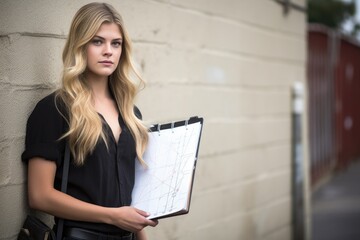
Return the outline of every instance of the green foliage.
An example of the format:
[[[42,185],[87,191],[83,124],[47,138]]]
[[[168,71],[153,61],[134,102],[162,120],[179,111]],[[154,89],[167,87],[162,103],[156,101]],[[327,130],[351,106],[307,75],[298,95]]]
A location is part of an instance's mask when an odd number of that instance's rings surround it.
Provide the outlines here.
[[[348,3],[337,0],[307,0],[308,8],[308,23],[320,23],[334,29],[339,29],[345,21],[354,16],[356,10],[354,1]]]

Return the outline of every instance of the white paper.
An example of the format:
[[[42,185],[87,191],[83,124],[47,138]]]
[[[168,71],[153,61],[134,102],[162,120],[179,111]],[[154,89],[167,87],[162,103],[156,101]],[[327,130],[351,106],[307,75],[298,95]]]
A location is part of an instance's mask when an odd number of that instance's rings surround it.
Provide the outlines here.
[[[191,191],[191,186],[196,158],[196,154],[199,142],[201,127],[201,123],[197,122],[189,125],[149,133],[149,145],[144,155],[144,159],[148,166],[147,169],[136,160],[135,177],[135,185],[132,194],[132,206],[145,211],[151,214],[149,218],[156,218],[173,213],[177,212],[183,209],[187,210]]]

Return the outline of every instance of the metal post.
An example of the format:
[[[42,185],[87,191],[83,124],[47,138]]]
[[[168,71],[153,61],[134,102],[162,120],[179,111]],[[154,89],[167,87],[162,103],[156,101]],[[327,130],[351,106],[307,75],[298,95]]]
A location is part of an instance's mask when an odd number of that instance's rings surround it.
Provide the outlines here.
[[[293,240],[305,240],[304,209],[304,190],[303,155],[302,132],[303,125],[302,123],[302,119],[304,100],[303,98],[304,94],[304,85],[300,82],[296,82],[293,87],[293,95],[292,130],[292,208],[293,230]]]

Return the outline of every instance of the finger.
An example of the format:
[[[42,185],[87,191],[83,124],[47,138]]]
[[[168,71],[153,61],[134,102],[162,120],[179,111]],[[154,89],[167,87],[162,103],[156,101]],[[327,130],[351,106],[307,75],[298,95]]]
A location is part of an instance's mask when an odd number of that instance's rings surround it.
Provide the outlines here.
[[[154,227],[158,224],[158,220],[148,220],[147,223],[147,225]]]
[[[154,227],[158,225],[159,221],[156,219],[151,220],[155,223]]]
[[[145,217],[151,216],[150,215],[150,214],[142,210],[135,208],[135,211],[141,215]]]

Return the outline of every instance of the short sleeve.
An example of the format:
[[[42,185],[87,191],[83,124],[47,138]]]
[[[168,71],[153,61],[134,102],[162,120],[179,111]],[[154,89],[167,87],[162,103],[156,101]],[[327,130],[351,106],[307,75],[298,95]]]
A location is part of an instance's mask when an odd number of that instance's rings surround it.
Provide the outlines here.
[[[61,136],[64,134],[67,128],[67,124],[64,118],[64,114],[60,114],[60,110],[59,105],[55,103],[55,92],[40,101],[36,106],[28,119],[26,128],[25,149],[22,155],[22,161],[26,162],[33,157],[40,157],[51,161],[55,161],[58,166],[61,164],[65,143],[64,145],[64,140],[60,141]]]

